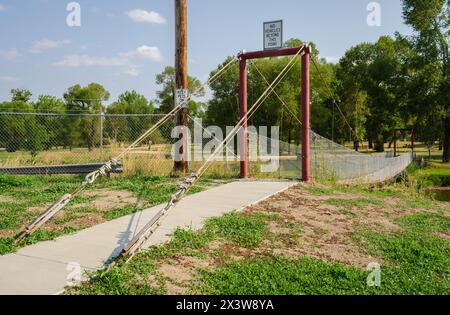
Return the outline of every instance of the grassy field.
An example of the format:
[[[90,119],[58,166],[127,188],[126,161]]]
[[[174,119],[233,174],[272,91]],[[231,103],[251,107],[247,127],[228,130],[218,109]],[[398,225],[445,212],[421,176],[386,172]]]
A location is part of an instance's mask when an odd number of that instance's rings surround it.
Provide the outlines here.
[[[42,228],[27,239],[26,245],[45,240],[50,240],[62,235],[69,234],[94,225],[145,209],[147,207],[167,202],[168,198],[177,190],[178,180],[166,177],[133,176],[128,178],[118,177],[99,179],[95,184],[73,200],[68,207],[59,213]],[[17,249],[13,244],[14,237],[24,226],[41,213],[51,204],[63,195],[72,191],[82,182],[83,177],[77,176],[12,176],[0,175],[0,255],[12,252]],[[215,184],[210,179],[202,179],[189,193],[195,193],[199,192]]]
[[[383,186],[342,186],[332,182],[308,186],[300,185],[240,212],[209,220],[201,231],[176,230],[170,243],[152,248],[139,254],[127,265],[120,264],[107,272],[100,271],[90,274],[90,281],[78,287],[68,289],[67,294],[450,294],[449,270],[450,260],[450,203],[436,201],[427,191],[431,188],[446,185],[450,171],[449,166],[432,159],[425,168],[410,167],[407,174],[395,183]],[[69,206],[29,239],[25,245],[52,239],[165,202],[176,189],[178,180],[164,177],[138,175],[133,177],[115,177],[101,180],[74,200]],[[0,176],[0,255],[16,251],[13,238],[23,226],[59,197],[75,188],[83,178],[78,176]],[[366,268],[372,263],[381,264],[381,286],[368,286],[367,279],[371,271]],[[196,193],[225,182],[208,178],[201,181],[190,193]]]
[[[400,182],[382,187],[344,187],[332,183],[307,186],[300,185],[238,213],[233,213],[209,220],[201,231],[177,230],[171,242],[139,253],[128,265],[120,264],[107,272],[101,271],[90,274],[90,281],[78,287],[68,289],[67,294],[291,294],[450,294],[449,268],[450,260],[450,204],[433,200],[415,186],[418,171],[413,170],[414,174]],[[367,280],[372,270],[366,269],[372,262],[381,265],[381,286],[369,286]]]

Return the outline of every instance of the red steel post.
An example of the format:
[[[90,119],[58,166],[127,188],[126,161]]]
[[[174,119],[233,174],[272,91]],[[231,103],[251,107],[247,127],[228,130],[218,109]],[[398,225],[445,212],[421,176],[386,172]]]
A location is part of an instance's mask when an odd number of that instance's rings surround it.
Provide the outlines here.
[[[309,181],[310,178],[309,173],[309,97],[309,73],[310,49],[305,44],[304,46],[295,48],[287,48],[263,51],[243,52],[239,55],[240,63],[240,115],[241,119],[247,116],[247,59],[255,59],[295,55],[305,50],[307,57],[303,56],[301,61],[305,60],[306,66],[303,66],[304,71],[302,74],[302,85],[303,91],[307,91],[307,93],[303,93],[302,102],[303,113],[302,117],[307,119],[307,122],[303,121],[303,126],[307,126],[302,132],[302,136],[307,138],[302,140],[303,144],[302,159],[302,168],[306,175],[302,173],[304,181]],[[241,178],[248,178],[248,161],[247,120],[245,120],[241,129],[241,140],[239,144],[240,148],[240,154],[241,164],[240,162]]]
[[[248,52],[244,52],[241,54],[241,58],[248,59],[258,59],[263,58],[278,57],[296,55],[299,51],[304,49],[306,47],[304,46],[301,47],[291,48],[276,49],[272,50],[258,51]]]
[[[240,117],[241,121],[244,117],[247,117],[247,60],[241,56],[240,59]],[[241,178],[248,178],[248,153],[247,130],[247,119],[244,119],[240,133],[241,137],[240,142],[240,174]]]
[[[310,48],[306,47],[302,56],[302,95],[301,99],[302,125],[302,156],[301,160],[302,164],[302,179],[304,182],[308,182],[311,180],[310,171]]]

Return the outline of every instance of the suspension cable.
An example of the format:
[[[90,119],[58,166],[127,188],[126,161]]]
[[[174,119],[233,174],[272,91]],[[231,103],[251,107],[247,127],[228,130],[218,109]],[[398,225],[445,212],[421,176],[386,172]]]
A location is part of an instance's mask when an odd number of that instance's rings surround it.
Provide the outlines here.
[[[194,118],[188,114],[188,118],[191,120],[204,131],[209,136],[215,140],[216,140],[219,144],[221,140],[219,139],[211,132],[206,128],[205,128]],[[226,148],[228,153],[233,153],[231,154],[235,156],[233,157],[238,157],[227,145]]]
[[[274,89],[272,89],[273,93],[274,93],[281,103],[289,112],[293,118],[297,120],[300,125],[302,125],[302,123],[298,117],[293,113],[291,108],[287,105],[279,95]],[[270,85],[270,84],[267,79],[262,73],[258,67],[257,67],[256,63],[251,60],[251,63],[252,65],[262,78],[265,81],[266,85]]]
[[[177,106],[155,125],[146,132],[140,137],[132,144],[119,155],[116,159],[120,159],[137,145],[144,139],[150,135],[170,118],[184,106],[184,104],[188,102],[192,97],[192,96],[201,91],[208,85],[209,85],[217,80],[233,63],[237,61],[237,57],[235,57],[204,83],[193,93],[185,98],[181,103]]]
[[[99,169],[87,175],[84,181],[72,193],[66,194],[53,204],[47,208],[45,212],[36,218],[21,231],[15,238],[15,243],[17,244],[24,240],[28,236],[38,229],[52,218],[68,204],[74,197],[80,193],[89,185],[93,184],[99,176],[105,176],[112,171],[113,167],[119,164],[119,160],[123,157],[138,145],[146,138],[152,134],[161,126],[165,123],[190,100],[192,96],[204,89],[204,87],[214,82],[234,63],[238,60],[237,57],[233,57],[230,61],[212,76],[190,95],[186,97],[168,113],[159,121],[135,141],[124,150],[116,157],[111,159],[107,162]]]
[[[168,215],[170,210],[174,208],[178,203],[186,194],[189,190],[203,175],[211,164],[214,157],[222,150],[224,145],[242,128],[245,121],[254,114],[261,105],[267,98],[271,94],[273,90],[293,67],[297,59],[296,57],[302,53],[304,53],[305,46],[303,46],[274,80],[250,109],[246,116],[242,117],[241,119],[225,139],[219,145],[214,152],[200,168],[197,173],[193,173],[186,177],[179,187],[179,191],[172,195],[166,206],[153,217],[129,243],[113,261],[109,264],[108,269],[115,265],[121,258],[127,258],[126,262],[132,259],[143,245],[162,223],[164,219]]]
[[[297,56],[304,50],[300,50],[291,60],[285,68],[281,71],[279,76],[275,79],[273,83],[269,85],[269,86],[263,94],[255,103],[251,108],[247,114],[247,116],[242,118],[238,123],[235,128],[231,131],[229,136],[223,142],[227,142],[239,132],[243,127],[244,122],[252,117],[260,107],[267,99],[270,95],[276,86],[280,83],[293,67],[297,61]],[[200,177],[205,173],[210,166],[213,159],[216,154],[222,149],[223,143],[217,149],[210,157],[205,163],[205,164],[198,172]]]

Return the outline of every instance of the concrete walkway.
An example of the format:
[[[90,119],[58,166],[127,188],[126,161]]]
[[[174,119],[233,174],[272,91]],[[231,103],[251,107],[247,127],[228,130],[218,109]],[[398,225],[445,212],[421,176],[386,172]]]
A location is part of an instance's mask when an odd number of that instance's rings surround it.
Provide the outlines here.
[[[163,206],[157,206],[138,213],[117,219],[82,231],[73,235],[61,237],[53,241],[43,242],[21,249],[17,253],[0,256],[0,294],[57,294],[62,292],[67,283],[67,279],[71,279],[71,272],[76,272],[79,265],[83,271],[92,271],[103,267],[105,261],[119,253],[127,243]],[[184,198],[177,207],[173,209],[156,233],[148,240],[147,247],[168,241],[172,232],[178,227],[191,227],[195,229],[201,228],[205,219],[220,216],[228,212],[241,209],[265,199],[292,186],[295,182],[267,181],[238,181]]]

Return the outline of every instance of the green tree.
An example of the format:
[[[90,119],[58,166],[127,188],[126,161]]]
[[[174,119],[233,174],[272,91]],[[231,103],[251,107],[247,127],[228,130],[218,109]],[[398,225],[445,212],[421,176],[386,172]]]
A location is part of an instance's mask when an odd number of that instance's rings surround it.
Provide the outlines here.
[[[273,92],[249,120],[249,124],[256,126],[280,126],[281,139],[285,142],[299,141],[300,127],[299,121],[300,117],[300,102],[301,87],[300,83],[301,71],[299,57],[296,63],[275,89],[280,99]],[[239,66],[235,64],[210,86],[213,94],[207,108],[206,119],[208,124],[222,127],[233,126],[239,121]],[[333,83],[335,66],[323,60],[316,60],[321,76],[315,68],[311,67],[311,101],[312,127],[318,132],[326,136],[331,136],[331,127],[330,93],[325,85]],[[249,109],[268,87],[268,83],[272,82],[289,62],[291,57],[261,59],[249,61],[248,70],[248,103]],[[298,39],[291,39],[285,43],[285,47],[299,47],[304,43]],[[228,57],[218,68],[210,74],[213,75],[229,62],[232,57]],[[319,53],[315,47],[314,43],[310,43],[313,48],[313,58],[317,59]],[[267,79],[262,79],[261,74]],[[322,77],[325,83],[322,82]]]
[[[27,103],[31,100],[32,95],[31,91],[24,89],[12,89],[11,91],[12,97],[12,101],[21,101]]]
[[[170,112],[174,108],[174,104],[175,98],[174,99],[175,79],[175,71],[174,67],[169,66],[164,69],[164,71],[156,76],[156,84],[162,88],[156,92],[157,98],[158,112],[163,114]],[[194,97],[201,97],[205,95],[205,91],[203,89],[199,90],[201,86],[201,82],[195,77],[188,76],[188,90],[190,94]]]
[[[26,122],[23,146],[24,149],[30,152],[33,157],[37,156],[38,153],[43,150],[48,149],[49,143],[49,137],[50,135],[48,131],[34,116],[29,116],[26,118]]]
[[[21,116],[13,114],[4,114],[0,116],[0,140],[1,146],[5,148],[7,152],[15,152],[24,148],[24,140],[27,132],[27,116]],[[12,101],[10,102],[5,102],[1,104],[2,110],[4,112],[26,112],[32,110],[30,105],[22,101]]]
[[[150,116],[135,117],[132,116],[128,117],[108,117],[106,127],[110,138],[116,141],[134,141],[155,123],[155,117]],[[106,114],[125,114],[129,115],[138,114],[143,114],[148,115],[154,113],[154,105],[152,101],[148,101],[144,96],[139,94],[135,91],[128,92],[128,91],[119,96],[118,100],[106,108]]]
[[[408,92],[409,107],[418,117],[417,125],[423,130],[428,130],[423,126],[430,126],[433,130],[435,126],[440,126],[441,131],[439,133],[443,143],[443,163],[450,163],[450,107],[448,103],[450,92],[449,36],[450,32],[450,0],[403,0],[403,16],[406,24],[414,28],[414,33],[409,39],[417,52],[417,56],[409,62],[414,71],[411,76]],[[426,132],[427,137],[439,137],[433,132]]]
[[[46,139],[46,141],[42,143],[43,149],[48,150],[52,148],[53,146],[56,147],[63,145],[63,138],[65,126],[65,117],[61,116],[55,116],[37,115],[36,120],[39,125],[43,127],[38,130],[44,129],[46,134],[42,139]],[[38,99],[32,106],[37,113],[42,113],[61,114],[65,113],[65,105],[64,101],[55,97],[51,96],[41,95]]]
[[[395,40],[388,36],[382,36],[375,44],[363,43],[349,49],[341,59],[336,74],[338,84],[336,89],[341,101],[340,105],[348,123],[353,127],[358,141],[367,136],[370,143],[375,143],[375,150],[379,152],[384,151],[384,145],[385,141],[392,141],[393,129],[406,127],[409,115],[405,115],[406,104],[404,88],[408,80],[408,68],[405,62],[413,52],[408,43],[398,36]]]
[[[64,97],[66,104],[66,112],[70,114],[99,114],[103,112],[102,102],[108,100],[110,96],[109,92],[101,85],[97,83],[92,83],[85,87],[78,85],[70,87],[64,95]],[[71,148],[76,145],[86,145],[91,152],[97,143],[98,144],[100,137],[100,117],[83,116],[81,117],[66,117],[66,124],[67,127],[64,136],[64,143]]]
[[[14,89],[16,90],[11,90],[12,98],[11,102],[5,102],[0,105],[2,111],[10,114],[5,114],[0,116],[0,145],[5,148],[8,152],[15,152],[21,150],[30,150],[34,156],[41,147],[40,139],[34,139],[39,136],[46,137],[40,132],[35,136],[32,131],[35,129],[36,121],[34,116],[24,115],[20,115],[17,113],[28,113],[33,111],[33,107],[28,102],[31,97],[31,92],[23,90]]]

